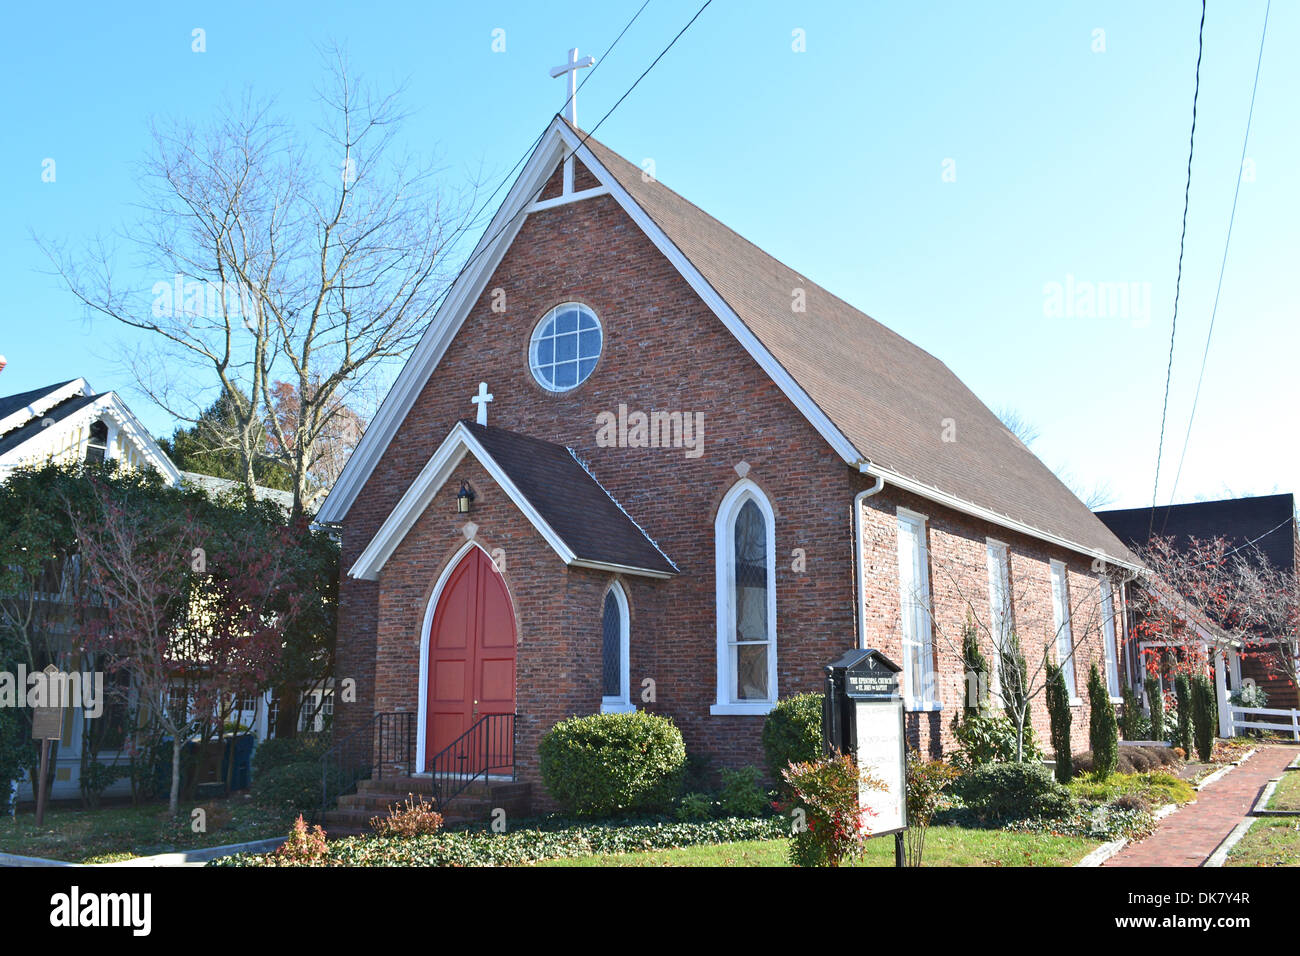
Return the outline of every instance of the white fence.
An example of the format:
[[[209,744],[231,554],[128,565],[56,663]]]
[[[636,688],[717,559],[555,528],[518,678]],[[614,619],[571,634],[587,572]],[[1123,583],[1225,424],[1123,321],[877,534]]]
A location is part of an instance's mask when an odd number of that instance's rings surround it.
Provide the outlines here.
[[[1231,710],[1234,735],[1239,728],[1253,728],[1291,734],[1294,740],[1300,740],[1300,710],[1291,709],[1247,708],[1232,706]],[[1249,718],[1257,716],[1264,717],[1285,718],[1281,721],[1267,722],[1251,721]]]

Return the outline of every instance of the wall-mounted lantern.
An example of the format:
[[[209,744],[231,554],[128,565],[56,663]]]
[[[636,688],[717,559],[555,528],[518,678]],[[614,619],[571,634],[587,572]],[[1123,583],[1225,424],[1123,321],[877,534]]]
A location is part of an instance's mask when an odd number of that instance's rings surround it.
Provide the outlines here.
[[[462,514],[470,512],[475,495],[466,482],[462,481],[461,486],[456,498],[457,506],[457,513]]]

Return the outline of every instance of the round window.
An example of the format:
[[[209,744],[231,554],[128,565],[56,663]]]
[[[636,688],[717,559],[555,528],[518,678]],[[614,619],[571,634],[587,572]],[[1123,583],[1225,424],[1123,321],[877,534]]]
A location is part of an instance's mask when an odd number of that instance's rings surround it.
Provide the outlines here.
[[[564,303],[552,309],[538,324],[533,333],[530,345],[530,367],[535,379],[549,391],[561,392],[577,387],[589,377],[599,358],[603,343],[602,327],[595,314],[586,306],[576,303]]]

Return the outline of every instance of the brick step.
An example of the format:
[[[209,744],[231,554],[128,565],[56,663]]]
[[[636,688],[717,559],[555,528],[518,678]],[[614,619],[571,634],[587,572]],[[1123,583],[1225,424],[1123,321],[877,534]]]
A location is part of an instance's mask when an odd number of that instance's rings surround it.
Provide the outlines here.
[[[443,815],[445,823],[488,823],[497,809],[504,810],[508,819],[526,817],[530,808],[528,803],[504,804],[487,801],[454,801]],[[370,822],[375,816],[382,815],[382,811],[341,805],[339,809],[328,811],[323,816],[322,825],[330,836],[373,834]]]
[[[398,801],[404,801],[408,794],[415,796],[431,796],[433,792],[433,783],[430,777],[399,777],[391,778],[360,780],[357,785],[358,793],[375,794],[390,796],[396,795]],[[469,783],[457,797],[491,797],[495,799],[530,794],[532,784],[513,781],[490,781],[476,780]]]
[[[481,810],[490,813],[492,808],[501,807],[511,814],[526,812],[532,802],[527,792],[493,793],[481,796],[462,794],[452,799],[443,816],[472,812],[477,815]],[[365,811],[371,814],[386,813],[390,807],[402,807],[408,795],[373,793],[346,794],[338,799],[338,809]]]

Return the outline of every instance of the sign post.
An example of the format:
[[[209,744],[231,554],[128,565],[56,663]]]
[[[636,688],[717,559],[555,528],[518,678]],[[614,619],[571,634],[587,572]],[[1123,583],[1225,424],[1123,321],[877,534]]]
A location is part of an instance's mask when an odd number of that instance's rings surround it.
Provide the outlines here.
[[[873,812],[872,836],[895,835],[895,866],[904,866],[903,832],[907,829],[906,796],[906,756],[902,700],[899,690],[899,667],[878,651],[870,649],[855,649],[845,653],[826,667],[826,691],[823,712],[823,741],[828,752],[836,750],[852,754],[861,772],[868,773],[885,784],[885,790],[859,789],[859,806]]]
[[[32,724],[32,738],[40,742],[40,755],[39,772],[36,790],[36,826],[42,826],[48,793],[48,766],[51,741],[61,739],[62,735],[63,712],[60,706],[41,706],[33,709]],[[59,673],[58,667],[50,663],[44,670],[48,681]]]

